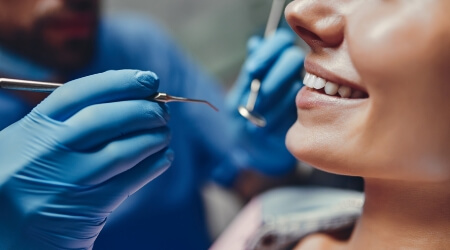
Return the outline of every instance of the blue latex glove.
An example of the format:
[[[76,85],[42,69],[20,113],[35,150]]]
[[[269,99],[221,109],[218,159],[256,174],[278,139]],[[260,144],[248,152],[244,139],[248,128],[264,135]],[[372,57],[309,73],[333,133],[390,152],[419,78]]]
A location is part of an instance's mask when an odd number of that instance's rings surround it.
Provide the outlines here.
[[[252,167],[267,175],[279,175],[287,173],[294,168],[296,160],[288,151],[285,145],[285,136],[289,128],[295,121],[297,116],[295,104],[295,97],[302,86],[301,79],[301,72],[305,56],[303,51],[298,47],[294,45],[295,37],[292,32],[284,29],[279,29],[276,33],[267,39],[263,39],[256,37],[251,38],[248,43],[249,55],[243,67],[239,78],[228,96],[227,105],[232,114],[233,126],[233,133],[237,144],[232,153],[232,165],[240,167]],[[267,124],[264,128],[257,127],[239,114],[237,110],[238,106],[246,106],[249,95],[251,81],[255,78],[261,79],[261,86],[254,110],[266,118]],[[224,175],[225,169],[219,169],[222,173],[216,175]],[[231,169],[227,169],[231,173],[235,172]]]
[[[59,88],[21,120],[0,131],[0,249],[90,249],[105,223],[107,216],[128,197],[165,170],[172,163],[173,153],[168,147],[170,136],[166,125],[168,118],[167,108],[164,104],[143,100],[155,92],[159,85],[159,81],[154,73],[129,70],[111,71],[75,80]]]

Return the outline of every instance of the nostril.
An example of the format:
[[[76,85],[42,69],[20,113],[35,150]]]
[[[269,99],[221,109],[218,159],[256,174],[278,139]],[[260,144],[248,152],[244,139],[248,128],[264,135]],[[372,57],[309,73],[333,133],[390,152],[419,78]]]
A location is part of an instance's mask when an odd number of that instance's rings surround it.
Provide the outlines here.
[[[296,29],[298,34],[304,39],[311,40],[311,41],[318,40],[320,41],[322,39],[319,36],[312,32],[300,26],[297,26]]]
[[[343,41],[344,35],[343,31],[344,29],[342,23],[338,22],[333,23],[333,25],[317,25],[321,22],[317,22],[315,26],[310,29],[306,28],[302,26],[295,26],[295,31],[313,50],[322,47],[326,47],[330,48],[339,46]]]
[[[320,36],[319,36],[313,32],[301,26],[296,26],[295,29],[296,32],[300,37],[303,40],[309,45],[312,50],[315,50],[315,48],[322,47],[326,46],[325,45]]]

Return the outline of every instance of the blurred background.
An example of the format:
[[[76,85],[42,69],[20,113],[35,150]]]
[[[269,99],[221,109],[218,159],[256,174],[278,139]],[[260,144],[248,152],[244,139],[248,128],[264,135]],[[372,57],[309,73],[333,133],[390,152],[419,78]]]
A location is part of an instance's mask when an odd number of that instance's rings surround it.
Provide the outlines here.
[[[246,55],[246,42],[253,35],[257,34],[262,35],[269,15],[272,0],[155,0],[104,0],[104,6],[107,14],[113,14],[119,12],[131,12],[141,14],[157,20],[166,28],[185,50],[209,72],[220,80],[225,86],[230,86],[235,80]]]
[[[270,11],[272,0],[137,0],[104,0],[104,11],[108,14],[128,12],[137,13],[159,21],[185,51],[207,71],[218,79],[227,88],[232,86],[246,57],[246,42],[253,35],[263,35]],[[245,203],[232,193],[215,185],[211,184],[202,191],[208,218],[210,232],[213,238],[217,237],[233,218],[242,206]]]

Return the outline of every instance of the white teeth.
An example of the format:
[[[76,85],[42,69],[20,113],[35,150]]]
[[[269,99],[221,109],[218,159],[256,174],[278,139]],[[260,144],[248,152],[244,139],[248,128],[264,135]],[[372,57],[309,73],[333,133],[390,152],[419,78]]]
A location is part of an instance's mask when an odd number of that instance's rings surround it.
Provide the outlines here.
[[[312,74],[308,73],[306,73],[303,82],[303,84],[308,87],[313,88],[320,89],[324,87],[325,80]],[[324,86],[321,86],[322,85]]]
[[[316,89],[321,89],[325,87],[326,81],[323,79],[318,77],[315,82],[314,87]]]
[[[324,88],[326,94],[331,95],[332,95],[332,96],[337,94],[339,87],[339,85],[331,82],[327,82],[325,86],[325,90]]]
[[[315,83],[318,78],[318,77],[314,75],[310,75],[312,76],[309,78],[309,86],[310,88],[314,88]]]
[[[306,72],[304,79],[303,80],[303,84],[308,87],[310,86],[307,84],[309,84],[309,80],[311,76],[311,74],[307,73]]]
[[[310,77],[311,79],[311,74],[307,73],[306,72],[303,82],[304,85],[309,87]]]
[[[340,86],[338,90],[339,95],[344,98],[347,98],[351,96],[352,92],[351,88],[346,86]]]
[[[317,90],[324,89],[324,92],[328,95],[333,96],[339,93],[339,95],[343,98],[363,98],[365,95],[365,93],[359,90],[353,90],[350,87],[341,85],[331,82],[329,82],[324,79],[310,73],[306,72],[303,82],[304,85],[310,88],[317,89]]]

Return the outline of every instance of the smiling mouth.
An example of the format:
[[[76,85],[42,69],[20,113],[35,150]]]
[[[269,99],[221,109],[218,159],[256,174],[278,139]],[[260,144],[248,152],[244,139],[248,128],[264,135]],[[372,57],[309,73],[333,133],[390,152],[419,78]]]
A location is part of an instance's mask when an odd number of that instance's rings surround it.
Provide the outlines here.
[[[305,75],[303,82],[304,85],[314,91],[317,92],[338,98],[359,99],[368,98],[368,94],[365,92],[345,85],[341,85],[327,80],[311,73],[307,72]]]

